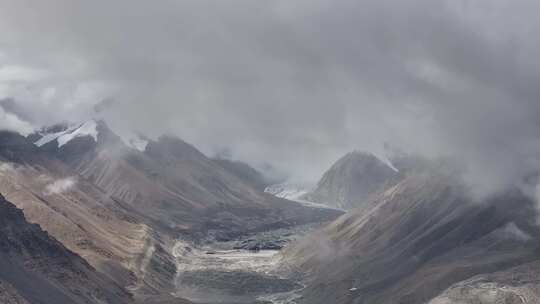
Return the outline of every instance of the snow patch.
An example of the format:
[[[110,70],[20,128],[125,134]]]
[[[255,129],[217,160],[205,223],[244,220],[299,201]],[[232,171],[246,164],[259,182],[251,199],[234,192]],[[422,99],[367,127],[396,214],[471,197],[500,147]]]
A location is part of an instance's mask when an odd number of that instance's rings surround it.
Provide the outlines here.
[[[46,144],[55,140],[57,141],[59,147],[61,147],[69,142],[75,138],[79,137],[90,136],[97,142],[98,131],[97,130],[97,124],[93,119],[82,124],[68,127],[66,130],[54,133],[42,134],[42,138],[34,143],[36,146],[40,147]]]
[[[90,136],[97,142],[98,131],[97,130],[97,124],[94,120],[90,120],[90,121],[84,123],[78,128],[71,132],[62,135],[57,139],[58,141],[59,147],[61,147],[67,143],[75,138],[80,137]]]
[[[330,205],[312,202],[307,200],[303,199],[303,196],[311,191],[311,187],[306,186],[292,183],[283,183],[269,186],[263,191],[278,197],[297,202],[307,207],[329,209],[345,211],[345,210],[339,208],[331,207]]]
[[[399,171],[385,155],[378,155],[372,152],[371,154],[377,158],[378,159],[385,164],[394,171],[396,172],[400,172]]]
[[[68,132],[72,132],[76,127],[69,127],[64,131],[63,131],[52,133],[40,133],[41,137],[42,136],[39,140],[34,143],[36,146],[40,147],[46,144],[55,140]]]

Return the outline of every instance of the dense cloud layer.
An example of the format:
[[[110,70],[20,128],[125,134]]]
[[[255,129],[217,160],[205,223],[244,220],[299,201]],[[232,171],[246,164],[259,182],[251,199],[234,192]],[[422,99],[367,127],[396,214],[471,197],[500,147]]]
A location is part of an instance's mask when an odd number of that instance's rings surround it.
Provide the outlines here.
[[[284,0],[268,1],[234,0],[225,1],[193,0],[136,1],[0,0],[0,97],[14,97],[27,112],[34,125],[94,115],[94,105],[104,100],[114,100],[101,113],[117,128],[135,128],[153,136],[165,132],[175,133],[210,153],[227,147],[235,157],[261,163],[267,161],[300,178],[314,179],[340,155],[355,148],[379,152],[383,142],[430,156],[448,154],[467,160],[470,167],[470,179],[484,188],[495,188],[539,167],[540,67],[540,20],[536,17],[540,7],[539,1],[511,0],[468,1],[396,0]]]

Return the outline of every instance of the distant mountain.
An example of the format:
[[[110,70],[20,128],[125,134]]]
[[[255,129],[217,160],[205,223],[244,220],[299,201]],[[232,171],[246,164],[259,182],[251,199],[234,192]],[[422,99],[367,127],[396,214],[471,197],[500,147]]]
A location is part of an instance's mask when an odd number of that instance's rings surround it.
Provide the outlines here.
[[[132,303],[133,299],[127,291],[103,275],[98,273],[82,258],[67,249],[60,243],[51,237],[38,226],[27,222],[22,212],[0,195],[0,302],[9,304],[24,303],[56,304],[61,303]]]
[[[324,173],[314,190],[300,197],[305,200],[328,205],[334,207],[344,209],[352,209],[361,206],[371,196],[391,185],[395,184],[401,176],[398,170],[388,161],[384,162],[373,154],[369,153],[354,151],[346,155],[333,164],[331,168]]]
[[[252,167],[248,164],[240,161],[235,161],[227,159],[221,158],[214,158],[214,161],[234,175],[239,178],[246,183],[250,185],[256,189],[260,191],[264,191],[264,189],[272,183],[269,179],[264,176],[263,174]]]
[[[226,235],[260,229],[269,225],[285,225],[320,220],[323,213],[330,218],[337,215],[327,210],[323,211],[306,208],[300,204],[273,197],[264,193],[260,181],[254,182],[250,177],[259,178],[257,172],[239,163],[220,162],[210,159],[191,145],[177,138],[170,136],[163,136],[156,141],[147,140],[144,149],[137,149],[126,144],[124,140],[112,132],[103,121],[91,121],[62,129],[47,130],[31,137],[37,147],[50,157],[61,161],[89,182],[95,185],[112,197],[126,203],[144,216],[148,224],[167,230],[172,234],[185,233],[191,237]]]
[[[486,199],[482,202],[474,202],[466,195],[467,189],[454,174],[435,166],[430,170],[409,174],[396,184],[366,202],[364,207],[347,213],[318,233],[287,249],[284,253],[286,264],[307,274],[306,285],[299,303],[313,304],[332,303],[394,304],[398,303],[419,304],[428,302],[453,284],[458,283],[429,304],[498,303],[504,299],[513,300],[505,303],[521,303],[510,293],[518,289],[527,294],[526,288],[536,288],[532,279],[525,274],[520,281],[512,281],[511,276],[520,277],[512,267],[540,261],[540,229],[536,223],[535,202],[515,188]],[[459,283],[476,275],[486,274],[503,270],[499,275],[487,275]],[[481,296],[488,293],[491,298]]]

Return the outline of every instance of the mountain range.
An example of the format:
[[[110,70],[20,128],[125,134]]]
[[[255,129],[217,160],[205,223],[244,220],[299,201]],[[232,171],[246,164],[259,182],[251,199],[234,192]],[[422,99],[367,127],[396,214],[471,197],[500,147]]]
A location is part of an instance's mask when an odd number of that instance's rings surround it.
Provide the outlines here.
[[[92,121],[76,124],[58,124],[25,136],[9,131],[0,131],[0,247],[2,270],[0,274],[0,301],[6,303],[190,303],[177,294],[179,265],[207,259],[200,248],[244,240],[236,249],[283,248],[279,261],[279,277],[264,277],[259,281],[284,291],[299,282],[305,287],[294,291],[294,303],[417,304],[537,303],[540,298],[540,285],[537,280],[540,262],[540,228],[537,223],[536,201],[520,187],[514,186],[482,198],[476,199],[452,162],[404,156],[388,159],[370,153],[355,151],[347,154],[330,167],[313,190],[289,183],[273,184],[258,171],[239,161],[209,158],[193,146],[174,136],[162,136],[156,139],[138,138],[127,140],[115,134],[104,121]],[[213,269],[189,274],[184,280],[221,286],[238,281],[232,288],[237,294],[245,285],[259,291],[252,273],[216,272],[230,282],[209,277]],[[302,232],[304,237],[290,241],[291,230],[324,225],[315,231]],[[206,255],[217,254],[210,249]],[[253,279],[244,282],[245,275]]]
[[[172,249],[178,238],[200,243],[215,240],[223,241],[247,233],[330,220],[340,214],[332,210],[308,208],[298,203],[281,199],[265,193],[229,167],[207,157],[190,144],[171,136],[164,136],[155,141],[149,140],[143,150],[128,145],[102,121],[90,121],[80,124],[61,124],[41,130],[26,137],[7,131],[0,132],[0,192],[23,213],[28,222],[39,225],[42,229],[107,279],[122,287],[125,293],[149,303],[154,297],[164,301],[162,295],[174,291],[174,277],[177,271]],[[108,303],[121,303],[116,301],[104,301]]]

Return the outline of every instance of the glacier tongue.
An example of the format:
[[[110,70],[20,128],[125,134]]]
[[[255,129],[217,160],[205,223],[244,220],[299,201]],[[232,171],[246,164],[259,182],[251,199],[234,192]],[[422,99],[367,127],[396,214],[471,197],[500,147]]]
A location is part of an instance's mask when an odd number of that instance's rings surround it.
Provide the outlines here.
[[[280,183],[282,184],[277,184],[269,186],[263,192],[269,193],[275,196],[291,200],[295,200],[299,199],[305,194],[309,192],[309,188],[305,186],[292,183]]]

